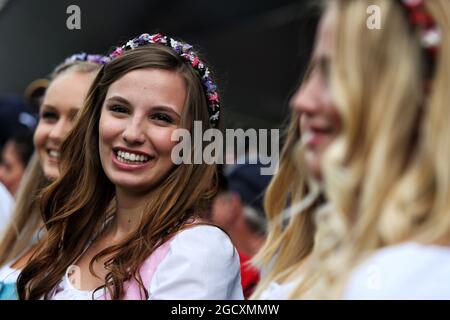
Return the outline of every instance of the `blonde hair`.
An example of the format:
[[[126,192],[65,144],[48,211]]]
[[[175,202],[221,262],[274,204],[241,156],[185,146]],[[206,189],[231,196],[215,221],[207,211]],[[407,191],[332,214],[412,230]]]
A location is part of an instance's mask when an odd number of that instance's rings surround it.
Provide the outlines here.
[[[330,205],[328,209],[317,213],[317,225],[316,244],[308,264],[306,280],[292,294],[291,298],[337,298],[341,296],[350,272],[355,265],[376,249],[409,240],[425,243],[439,243],[450,235],[450,142],[449,111],[450,91],[448,87],[450,72],[450,3],[446,0],[427,1],[426,6],[442,32],[442,41],[433,76],[429,96],[424,96],[426,67],[421,54],[420,39],[411,29],[403,9],[397,1],[383,0],[332,0],[328,10],[334,10],[337,15],[334,43],[335,50],[331,65],[331,85],[335,103],[342,120],[343,128],[339,138],[328,148],[324,161],[326,192]],[[380,7],[382,26],[381,30],[369,30],[366,26],[366,8],[374,3]]]
[[[32,242],[42,224],[38,202],[38,198],[41,190],[49,184],[49,180],[45,177],[39,162],[37,151],[35,151],[27,167],[26,172],[21,182],[16,199],[16,203],[13,210],[10,221],[0,239],[0,266],[10,262],[17,258],[27,250]],[[100,69],[100,65],[91,62],[79,61],[63,63],[56,67],[51,76],[51,81],[63,74],[70,72],[90,73],[96,72]]]
[[[315,228],[312,219],[312,214],[317,206],[322,202],[321,195],[316,185],[308,175],[306,166],[302,161],[302,148],[300,142],[298,116],[292,115],[280,161],[279,170],[270,183],[266,193],[264,204],[268,222],[268,234],[263,246],[253,260],[255,264],[261,268],[267,268],[268,272],[261,279],[251,299],[258,299],[271,282],[283,282],[295,271],[309,254],[313,248]]]

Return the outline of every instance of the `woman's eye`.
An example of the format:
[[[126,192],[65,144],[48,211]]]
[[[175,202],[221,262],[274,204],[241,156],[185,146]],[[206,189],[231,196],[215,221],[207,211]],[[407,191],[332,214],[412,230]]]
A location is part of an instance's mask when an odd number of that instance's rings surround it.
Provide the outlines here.
[[[116,113],[128,113],[128,108],[125,107],[120,105],[114,105],[109,107],[109,110]]]
[[[69,119],[72,123],[74,121],[77,115],[77,112],[73,112],[75,113],[70,113],[69,115]]]
[[[151,118],[156,120],[165,122],[170,124],[174,122],[172,118],[166,114],[162,113],[156,113],[152,115]]]
[[[47,121],[57,121],[59,119],[59,115],[55,112],[49,111],[45,111],[41,113],[41,118]]]

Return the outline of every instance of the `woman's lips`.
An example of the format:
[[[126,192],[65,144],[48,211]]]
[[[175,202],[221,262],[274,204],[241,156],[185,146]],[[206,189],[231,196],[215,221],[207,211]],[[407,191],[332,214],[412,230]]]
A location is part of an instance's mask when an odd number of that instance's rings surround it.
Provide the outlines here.
[[[51,164],[58,164],[59,162],[60,154],[59,150],[52,148],[48,148],[47,150],[46,148],[47,159],[48,157],[48,162]]]
[[[139,170],[153,165],[154,163],[154,158],[152,157],[145,157],[146,161],[133,161],[127,160],[119,155],[119,151],[113,151],[112,154],[112,160],[114,164],[117,168],[122,170],[129,171]]]
[[[304,133],[302,139],[305,146],[309,148],[316,148],[328,142],[332,136],[333,133],[332,130],[317,130],[311,129],[313,130],[309,130]]]

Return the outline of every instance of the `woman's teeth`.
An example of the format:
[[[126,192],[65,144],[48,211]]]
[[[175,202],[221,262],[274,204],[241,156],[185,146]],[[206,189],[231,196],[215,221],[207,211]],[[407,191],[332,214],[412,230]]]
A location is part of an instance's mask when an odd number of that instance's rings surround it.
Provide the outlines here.
[[[49,150],[48,153],[51,158],[57,158],[55,159],[59,158],[60,154],[60,152],[55,150]]]
[[[144,163],[149,161],[149,159],[148,157],[143,155],[139,155],[132,153],[120,151],[118,151],[117,153],[116,151],[117,158],[120,162],[127,163]]]

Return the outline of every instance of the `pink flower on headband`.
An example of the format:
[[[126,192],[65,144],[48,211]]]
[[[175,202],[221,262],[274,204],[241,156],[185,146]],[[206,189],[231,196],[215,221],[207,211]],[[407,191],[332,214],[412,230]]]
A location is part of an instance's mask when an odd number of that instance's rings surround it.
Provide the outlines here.
[[[124,50],[120,47],[117,47],[111,54],[110,56],[113,58],[117,58],[118,56],[122,55],[123,51]]]
[[[199,65],[199,61],[198,57],[194,56],[196,57],[193,58],[192,65],[194,68],[198,66]]]
[[[151,41],[154,41],[152,42],[156,43],[160,42],[163,36],[160,34],[156,34],[151,37]]]
[[[219,102],[219,97],[217,92],[212,93],[214,94],[208,96],[208,100],[213,103],[218,104]]]

